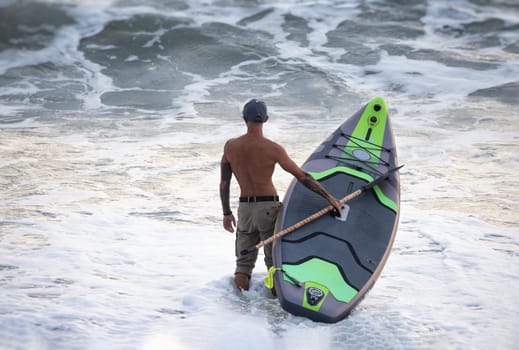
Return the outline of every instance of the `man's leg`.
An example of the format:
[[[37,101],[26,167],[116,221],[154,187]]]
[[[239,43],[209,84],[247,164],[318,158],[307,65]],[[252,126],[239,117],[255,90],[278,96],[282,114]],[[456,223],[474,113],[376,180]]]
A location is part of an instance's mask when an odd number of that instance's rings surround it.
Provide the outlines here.
[[[257,212],[255,213],[258,220],[257,224],[260,232],[260,240],[266,240],[272,236],[275,228],[276,219],[281,208],[281,203],[277,202],[265,202],[259,207]],[[273,265],[272,254],[272,243],[271,243],[264,246],[265,264],[268,270]]]
[[[253,269],[254,269],[258,254],[257,251],[255,251],[245,255],[241,255],[240,252],[251,247],[259,242],[259,234],[254,229],[252,221],[252,203],[240,203],[238,210],[238,218],[235,249],[236,261],[236,266],[234,280],[236,287],[240,290],[249,290],[249,283]]]

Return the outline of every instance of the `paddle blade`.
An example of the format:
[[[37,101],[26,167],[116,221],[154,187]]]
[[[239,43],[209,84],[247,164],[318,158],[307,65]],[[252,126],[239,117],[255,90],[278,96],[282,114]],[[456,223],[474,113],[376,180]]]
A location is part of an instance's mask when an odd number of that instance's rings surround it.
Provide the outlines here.
[[[386,173],[383,174],[379,177],[371,182],[362,187],[363,191],[370,189],[377,185],[381,183],[392,173],[397,171],[403,167],[405,165],[400,165],[400,166],[389,169]]]

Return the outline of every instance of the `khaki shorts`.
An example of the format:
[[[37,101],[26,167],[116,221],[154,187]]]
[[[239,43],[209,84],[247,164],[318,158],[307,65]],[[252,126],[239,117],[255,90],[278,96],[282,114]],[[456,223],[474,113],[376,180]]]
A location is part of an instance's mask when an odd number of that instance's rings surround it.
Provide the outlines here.
[[[235,253],[237,258],[236,261],[236,268],[235,273],[244,273],[250,276],[255,266],[258,254],[258,250],[245,255],[240,255],[240,251],[247,249],[272,236],[275,228],[275,223],[282,204],[281,202],[268,201],[264,202],[240,203],[238,209],[238,219],[236,237]],[[269,268],[273,265],[272,258],[272,244],[264,245],[265,265]]]

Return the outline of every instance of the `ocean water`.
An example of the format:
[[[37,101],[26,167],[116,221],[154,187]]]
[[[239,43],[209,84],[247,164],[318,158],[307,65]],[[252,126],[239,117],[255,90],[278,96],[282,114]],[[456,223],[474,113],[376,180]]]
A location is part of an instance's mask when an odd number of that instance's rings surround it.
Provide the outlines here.
[[[519,6],[515,0],[331,0],[315,1],[293,0],[95,0],[27,1],[1,0],[0,5],[0,349],[460,349],[517,349],[519,316]],[[265,126],[266,135],[281,143],[298,163],[303,163],[317,145],[345,119],[376,95],[384,97],[390,110],[401,164],[402,197],[399,229],[390,258],[374,288],[346,320],[328,326],[286,313],[261,283],[266,271],[260,256],[249,291],[239,294],[232,287],[234,238],[222,228],[218,193],[219,163],[224,141],[245,131],[240,115],[242,104],[254,96],[266,100],[271,118]],[[274,179],[281,196],[292,177],[277,168]],[[237,206],[238,184],[232,183],[233,207]]]

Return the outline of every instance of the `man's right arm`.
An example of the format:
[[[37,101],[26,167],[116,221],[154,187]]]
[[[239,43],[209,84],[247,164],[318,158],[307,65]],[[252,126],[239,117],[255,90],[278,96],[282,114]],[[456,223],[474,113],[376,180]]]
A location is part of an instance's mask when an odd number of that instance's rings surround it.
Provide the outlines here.
[[[320,195],[327,200],[336,209],[336,213],[339,214],[342,207],[341,203],[332,195],[316,180],[308,173],[302,169],[289,157],[284,148],[278,145],[279,147],[277,154],[279,155],[278,162],[282,168],[286,171],[290,173],[300,182],[306,187],[316,193]]]

